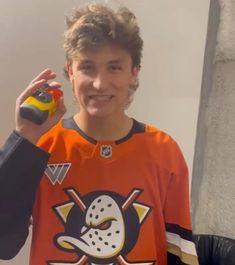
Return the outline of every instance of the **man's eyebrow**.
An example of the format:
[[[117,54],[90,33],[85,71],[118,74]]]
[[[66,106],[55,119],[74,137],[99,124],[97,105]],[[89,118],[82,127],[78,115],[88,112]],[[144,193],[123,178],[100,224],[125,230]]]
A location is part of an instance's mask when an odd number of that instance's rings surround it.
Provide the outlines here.
[[[121,59],[116,59],[112,60],[107,63],[111,64],[115,63],[113,64],[118,63],[123,63],[127,60]]]
[[[107,64],[119,64],[127,62],[125,61],[127,60],[121,58],[119,59],[113,59],[107,62]],[[96,62],[91,59],[79,59],[78,62],[79,65],[84,64],[96,64],[94,63]]]
[[[82,59],[77,61],[79,62],[77,63],[81,64],[85,64],[88,63],[86,64],[90,63],[90,64],[95,62],[89,59]]]

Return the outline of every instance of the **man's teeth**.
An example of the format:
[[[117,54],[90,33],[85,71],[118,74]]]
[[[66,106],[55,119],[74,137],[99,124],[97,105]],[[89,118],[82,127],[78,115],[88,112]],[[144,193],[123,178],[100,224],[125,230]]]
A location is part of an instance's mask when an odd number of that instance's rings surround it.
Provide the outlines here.
[[[89,96],[91,99],[100,100],[108,100],[112,98],[112,96],[110,95],[91,95]]]

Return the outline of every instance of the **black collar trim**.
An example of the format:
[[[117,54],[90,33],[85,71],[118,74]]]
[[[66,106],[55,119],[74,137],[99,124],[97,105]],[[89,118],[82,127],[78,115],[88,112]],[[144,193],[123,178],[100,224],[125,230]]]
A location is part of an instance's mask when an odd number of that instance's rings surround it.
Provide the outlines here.
[[[94,139],[81,130],[74,120],[73,117],[68,117],[70,118],[63,119],[62,122],[62,126],[65,128],[72,129],[76,131],[84,138],[88,141],[93,144],[97,144],[98,141]],[[124,142],[129,139],[132,135],[137,133],[141,133],[145,132],[145,127],[144,123],[139,122],[134,119],[133,120],[133,125],[129,133],[124,137],[116,141],[115,140],[115,144],[119,144]]]

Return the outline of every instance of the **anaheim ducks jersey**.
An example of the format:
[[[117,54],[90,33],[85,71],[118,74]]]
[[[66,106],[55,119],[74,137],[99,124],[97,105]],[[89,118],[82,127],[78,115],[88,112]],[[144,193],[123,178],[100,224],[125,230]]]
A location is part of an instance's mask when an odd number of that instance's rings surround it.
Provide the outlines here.
[[[188,178],[186,165],[180,150],[175,141],[168,135],[148,125],[134,121],[132,129],[126,137],[115,142],[105,141],[97,141],[91,138],[78,128],[73,119],[69,118],[64,120],[59,123],[40,139],[37,146],[51,154],[43,176],[38,187],[33,213],[33,235],[30,261],[30,265],[103,264],[143,264],[170,265],[181,264],[197,264],[195,249],[192,239],[189,211],[188,192]]]

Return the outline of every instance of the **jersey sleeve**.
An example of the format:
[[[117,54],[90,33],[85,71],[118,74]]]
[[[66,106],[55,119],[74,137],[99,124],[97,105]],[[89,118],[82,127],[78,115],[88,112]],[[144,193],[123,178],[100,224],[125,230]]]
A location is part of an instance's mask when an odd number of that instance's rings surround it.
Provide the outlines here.
[[[194,265],[198,264],[198,261],[195,246],[193,239],[190,217],[189,195],[189,191],[188,170],[185,161],[181,152],[176,142],[172,140],[172,144],[170,147],[169,168],[170,180],[168,186],[166,198],[164,206],[164,213],[166,233],[167,247],[167,253],[168,265],[178,265],[187,264]]]
[[[37,187],[48,160],[49,154],[34,145],[19,135],[14,131],[9,137],[4,145],[0,150],[0,259],[10,259],[14,257],[25,243],[28,233],[30,219]]]

